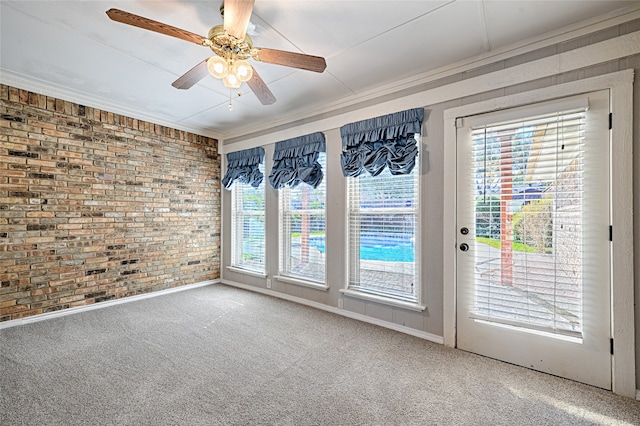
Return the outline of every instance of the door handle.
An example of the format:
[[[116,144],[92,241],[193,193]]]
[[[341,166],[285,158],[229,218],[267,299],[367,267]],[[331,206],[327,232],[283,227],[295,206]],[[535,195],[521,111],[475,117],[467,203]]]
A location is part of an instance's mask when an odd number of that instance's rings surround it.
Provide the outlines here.
[[[461,244],[460,245],[460,250],[464,252],[468,251],[469,249],[469,248],[468,244],[464,243],[463,243]]]

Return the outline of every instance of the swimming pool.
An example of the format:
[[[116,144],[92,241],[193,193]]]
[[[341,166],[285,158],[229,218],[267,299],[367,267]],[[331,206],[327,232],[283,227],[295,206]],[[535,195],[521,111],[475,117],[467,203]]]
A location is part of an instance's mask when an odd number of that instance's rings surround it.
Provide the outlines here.
[[[377,234],[362,234],[360,240],[360,260],[375,260],[393,262],[413,262],[415,258],[413,238],[413,235],[403,234],[389,234],[385,235]],[[316,247],[320,252],[324,253],[325,249],[325,235],[310,236],[310,242],[311,246]]]

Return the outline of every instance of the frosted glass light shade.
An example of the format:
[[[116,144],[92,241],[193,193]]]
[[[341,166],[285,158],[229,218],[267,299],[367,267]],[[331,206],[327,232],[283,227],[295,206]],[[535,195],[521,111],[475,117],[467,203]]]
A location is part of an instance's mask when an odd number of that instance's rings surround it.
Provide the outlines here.
[[[253,70],[251,66],[248,61],[244,60],[238,60],[234,62],[231,72],[242,82],[245,82],[251,79],[253,74]]]
[[[217,78],[221,79],[228,75],[229,69],[227,62],[222,58],[218,56],[213,56],[207,60],[207,67],[211,75]]]
[[[229,88],[236,89],[240,87],[242,83],[243,82],[239,80],[234,73],[228,73],[222,80],[224,85]]]

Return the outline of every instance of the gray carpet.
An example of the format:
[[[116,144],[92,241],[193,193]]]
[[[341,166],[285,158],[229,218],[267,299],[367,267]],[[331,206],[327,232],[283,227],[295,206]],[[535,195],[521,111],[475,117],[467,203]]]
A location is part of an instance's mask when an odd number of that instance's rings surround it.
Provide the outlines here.
[[[221,285],[214,285],[0,330],[0,425],[241,425],[262,424],[309,425],[509,425],[640,424],[640,402],[614,395],[610,392],[438,345],[407,335],[296,304]]]

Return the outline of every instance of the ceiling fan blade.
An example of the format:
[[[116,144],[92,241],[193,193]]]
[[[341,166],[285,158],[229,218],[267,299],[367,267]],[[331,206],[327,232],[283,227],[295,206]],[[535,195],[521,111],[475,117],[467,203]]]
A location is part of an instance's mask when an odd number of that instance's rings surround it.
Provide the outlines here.
[[[253,92],[263,105],[269,105],[273,104],[277,100],[273,94],[262,79],[257,73],[254,67],[253,74],[251,79],[247,81],[247,85],[250,87]]]
[[[134,26],[177,38],[200,45],[206,45],[208,39],[191,32],[184,30],[156,21],[133,14],[117,9],[111,8],[106,13],[111,20]]]
[[[208,59],[205,59],[176,80],[171,85],[176,88],[185,90],[190,88],[197,83],[202,79],[209,74],[207,64]]]
[[[326,63],[325,59],[321,57],[297,53],[266,48],[256,48],[256,52],[253,58],[259,61],[302,69],[322,73],[326,68]]]
[[[231,35],[241,40],[244,40],[247,28],[252,12],[254,4],[254,0],[224,0],[224,30],[228,32]]]

